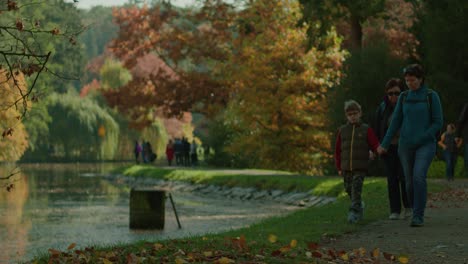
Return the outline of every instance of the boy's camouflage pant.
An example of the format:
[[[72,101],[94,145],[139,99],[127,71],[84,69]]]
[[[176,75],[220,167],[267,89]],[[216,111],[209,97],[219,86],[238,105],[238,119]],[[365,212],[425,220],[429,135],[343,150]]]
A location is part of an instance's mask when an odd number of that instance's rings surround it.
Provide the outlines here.
[[[350,212],[352,211],[356,213],[361,214],[363,209],[361,203],[362,202],[361,197],[362,190],[364,178],[366,173],[365,171],[343,171],[344,185],[345,189],[351,200]]]

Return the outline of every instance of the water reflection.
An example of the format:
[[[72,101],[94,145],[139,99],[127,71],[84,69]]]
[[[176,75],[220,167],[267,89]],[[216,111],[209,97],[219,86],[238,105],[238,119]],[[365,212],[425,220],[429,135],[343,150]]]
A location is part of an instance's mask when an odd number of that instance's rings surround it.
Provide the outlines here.
[[[296,209],[295,207],[283,206],[273,203],[245,202],[234,200],[223,200],[199,197],[191,193],[173,193],[180,219],[183,229],[178,229],[176,220],[169,203],[166,204],[166,225],[163,231],[137,231],[129,229],[129,187],[122,185],[117,185],[87,172],[98,172],[103,170],[102,166],[51,165],[49,166],[22,166],[22,173],[15,176],[15,187],[9,192],[0,190],[0,252],[0,263],[11,263],[27,260],[40,253],[44,253],[50,248],[65,250],[69,244],[76,243],[80,247],[121,243],[145,239],[151,240],[180,237],[239,228],[269,216],[287,212]]]

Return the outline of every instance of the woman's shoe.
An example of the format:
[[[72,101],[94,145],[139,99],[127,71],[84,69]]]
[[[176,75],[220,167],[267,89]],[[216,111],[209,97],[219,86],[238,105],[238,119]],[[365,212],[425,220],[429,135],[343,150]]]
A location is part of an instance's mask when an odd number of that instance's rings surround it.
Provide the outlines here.
[[[424,226],[424,222],[422,218],[420,217],[413,217],[413,218],[410,224],[411,227],[420,227]]]
[[[400,218],[400,214],[396,213],[391,213],[389,217],[390,220],[399,220]]]
[[[412,215],[413,211],[412,208],[405,208],[404,211],[404,219],[409,219]]]

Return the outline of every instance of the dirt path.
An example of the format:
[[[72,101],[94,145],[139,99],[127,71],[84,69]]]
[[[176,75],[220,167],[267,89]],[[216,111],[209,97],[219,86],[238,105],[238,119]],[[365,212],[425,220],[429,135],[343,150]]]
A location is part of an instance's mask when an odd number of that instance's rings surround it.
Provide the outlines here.
[[[429,194],[425,220],[425,226],[417,228],[409,227],[409,220],[384,220],[367,225],[357,233],[348,234],[331,241],[324,242],[329,247],[333,247],[339,250],[351,250],[363,247],[369,251],[375,248],[379,248],[381,252],[387,252],[398,256],[405,255],[409,258],[409,263],[426,264],[468,264],[468,180],[458,180],[450,183],[439,181],[449,186],[449,190],[434,195]],[[379,263],[386,263],[384,257]]]

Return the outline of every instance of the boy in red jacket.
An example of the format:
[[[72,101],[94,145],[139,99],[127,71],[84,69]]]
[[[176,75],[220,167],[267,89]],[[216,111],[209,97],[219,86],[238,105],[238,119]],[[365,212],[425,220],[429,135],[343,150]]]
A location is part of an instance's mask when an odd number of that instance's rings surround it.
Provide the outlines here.
[[[351,200],[351,206],[348,213],[348,222],[355,223],[362,219],[363,213],[363,203],[361,199],[361,195],[364,178],[368,171],[369,153],[369,149],[375,152],[379,146],[379,142],[374,132],[368,125],[361,122],[361,116],[362,114],[361,107],[355,100],[350,100],[345,103],[344,110],[348,121],[345,125],[341,126],[338,131],[335,149],[335,163],[339,174],[343,176],[345,189]]]

